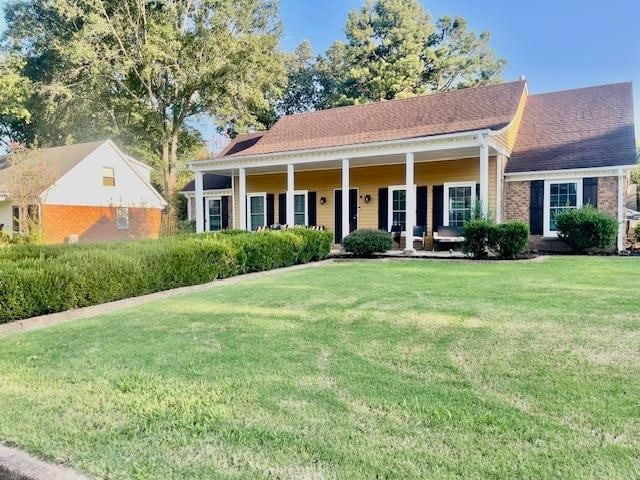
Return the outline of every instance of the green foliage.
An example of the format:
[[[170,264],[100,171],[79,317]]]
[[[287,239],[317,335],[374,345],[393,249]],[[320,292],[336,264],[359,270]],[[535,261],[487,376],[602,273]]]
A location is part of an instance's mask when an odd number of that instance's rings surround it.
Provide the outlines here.
[[[343,245],[346,251],[351,253],[357,257],[370,257],[375,253],[382,253],[392,249],[392,237],[390,233],[382,230],[366,229],[359,229],[346,236],[343,241]]]
[[[178,222],[178,228],[177,233],[180,234],[186,234],[195,233],[196,231],[196,224],[195,220],[182,220]]]
[[[639,223],[634,227],[633,234],[633,238],[635,241],[640,243],[640,223]]]
[[[556,226],[560,239],[567,243],[570,247],[576,251],[581,252],[591,248],[608,248],[612,246],[615,240],[617,232],[617,222],[613,217],[589,205],[579,209],[567,209],[559,213],[555,218]]]
[[[284,59],[278,49],[280,29],[276,19],[277,5],[271,0],[218,0],[158,2],[91,0],[80,2],[69,0],[46,2],[35,0],[11,0],[6,7],[6,48],[25,62],[29,80],[37,86],[28,107],[37,122],[31,127],[22,124],[30,141],[39,141],[43,146],[82,140],[110,137],[130,148],[131,153],[154,161],[154,165],[162,172],[165,198],[172,198],[176,188],[176,179],[186,156],[204,142],[189,121],[208,113],[219,128],[242,132],[249,128],[263,128],[257,113],[269,108],[269,99],[279,97],[285,81]]]
[[[490,232],[489,239],[490,246],[499,258],[506,259],[512,259],[523,253],[528,248],[529,234],[529,229],[528,225],[520,221],[511,221],[495,225]]]
[[[149,241],[99,245],[15,246],[0,249],[0,323],[18,319],[116,300],[188,285],[200,284],[246,272],[255,272],[323,259],[329,254],[332,233],[300,229],[255,233],[232,231],[219,234],[184,235]]]
[[[8,136],[12,136],[15,124],[19,122],[25,123],[29,123],[31,119],[31,113],[26,107],[27,101],[33,92],[33,87],[32,83],[24,74],[25,61],[14,55],[4,57],[0,57],[0,95],[0,137]]]
[[[487,258],[490,252],[491,240],[495,226],[494,222],[485,218],[473,218],[464,222],[463,233],[465,239],[462,246],[464,252],[472,255],[476,259],[482,259]]]
[[[307,50],[305,60],[291,71],[286,99],[287,111],[293,112],[318,109],[412,96],[498,82],[505,65],[504,60],[498,59],[489,44],[490,32],[482,32],[479,36],[467,30],[467,22],[461,17],[443,17],[434,24],[430,15],[418,0],[368,0],[361,9],[350,12],[345,27],[346,41],[337,41],[312,64]]]

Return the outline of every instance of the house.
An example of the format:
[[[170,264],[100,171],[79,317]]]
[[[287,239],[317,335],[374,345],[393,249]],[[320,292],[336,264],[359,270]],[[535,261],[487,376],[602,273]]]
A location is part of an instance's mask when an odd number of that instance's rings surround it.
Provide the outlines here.
[[[203,174],[203,212],[204,218],[203,231],[216,231],[230,228],[232,224],[233,209],[231,200],[233,196],[231,176],[212,174]],[[195,208],[195,180],[191,180],[180,192],[187,200],[187,216],[188,220],[194,220],[196,215]]]
[[[86,242],[149,238],[156,238],[159,234],[162,209],[166,206],[166,202],[150,183],[150,167],[126,155],[111,140],[107,140],[38,150],[25,160],[25,166],[45,176],[49,186],[42,192],[38,215],[42,238],[45,243]],[[0,223],[4,232],[10,234],[19,232],[19,209],[12,203],[11,192],[16,191],[12,184],[17,179],[15,168],[6,160],[0,164]]]
[[[624,198],[632,167],[637,166],[631,83],[623,83],[549,93],[529,95],[526,80],[511,82],[416,97],[285,116],[268,131],[238,136],[217,157],[189,164],[195,175],[195,203],[197,231],[204,231],[203,195],[205,174],[226,175],[232,177],[231,192],[227,191],[233,214],[232,227],[251,230],[276,223],[291,225],[322,225],[335,232],[336,244],[355,228],[378,228],[414,238],[417,226],[424,229],[428,245],[437,231],[458,229],[480,199],[482,208],[497,221],[522,220],[530,226],[533,248],[551,248],[558,243],[554,219],[557,212],[589,203],[613,215],[619,221],[618,249],[623,249]]]

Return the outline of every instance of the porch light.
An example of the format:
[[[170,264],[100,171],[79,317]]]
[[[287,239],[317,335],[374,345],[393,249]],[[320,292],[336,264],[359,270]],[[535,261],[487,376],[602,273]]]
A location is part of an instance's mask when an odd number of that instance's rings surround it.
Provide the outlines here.
[[[371,200],[371,195],[367,194],[364,197],[364,202],[368,204]]]
[[[321,205],[324,205],[325,204],[327,200],[326,197],[320,197],[320,200],[319,201]]]

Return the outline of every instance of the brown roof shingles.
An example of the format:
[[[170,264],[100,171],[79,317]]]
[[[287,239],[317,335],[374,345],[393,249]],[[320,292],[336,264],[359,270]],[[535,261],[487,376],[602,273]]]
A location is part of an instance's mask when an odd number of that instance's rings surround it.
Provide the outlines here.
[[[408,98],[286,116],[280,119],[269,131],[256,134],[240,136],[216,157],[244,156],[360,144],[485,129],[499,129],[509,124],[514,116],[526,86],[526,81],[513,82]]]
[[[636,148],[634,126],[632,87],[630,82],[607,85],[528,96],[524,113],[512,155],[507,164],[506,173],[534,171],[629,165],[636,163]]]

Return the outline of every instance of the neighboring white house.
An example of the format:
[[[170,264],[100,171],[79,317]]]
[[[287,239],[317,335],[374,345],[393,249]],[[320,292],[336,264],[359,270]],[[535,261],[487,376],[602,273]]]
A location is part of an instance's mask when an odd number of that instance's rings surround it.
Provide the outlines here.
[[[45,243],[58,243],[77,240],[81,242],[115,240],[135,238],[154,238],[159,235],[161,212],[167,203],[150,183],[150,167],[126,155],[110,140],[37,150],[27,161],[39,166],[52,178],[52,184],[42,194],[39,214],[42,238]],[[12,175],[12,167],[5,161],[0,167],[0,223],[4,232],[13,233],[18,231],[17,210],[10,198]]]

